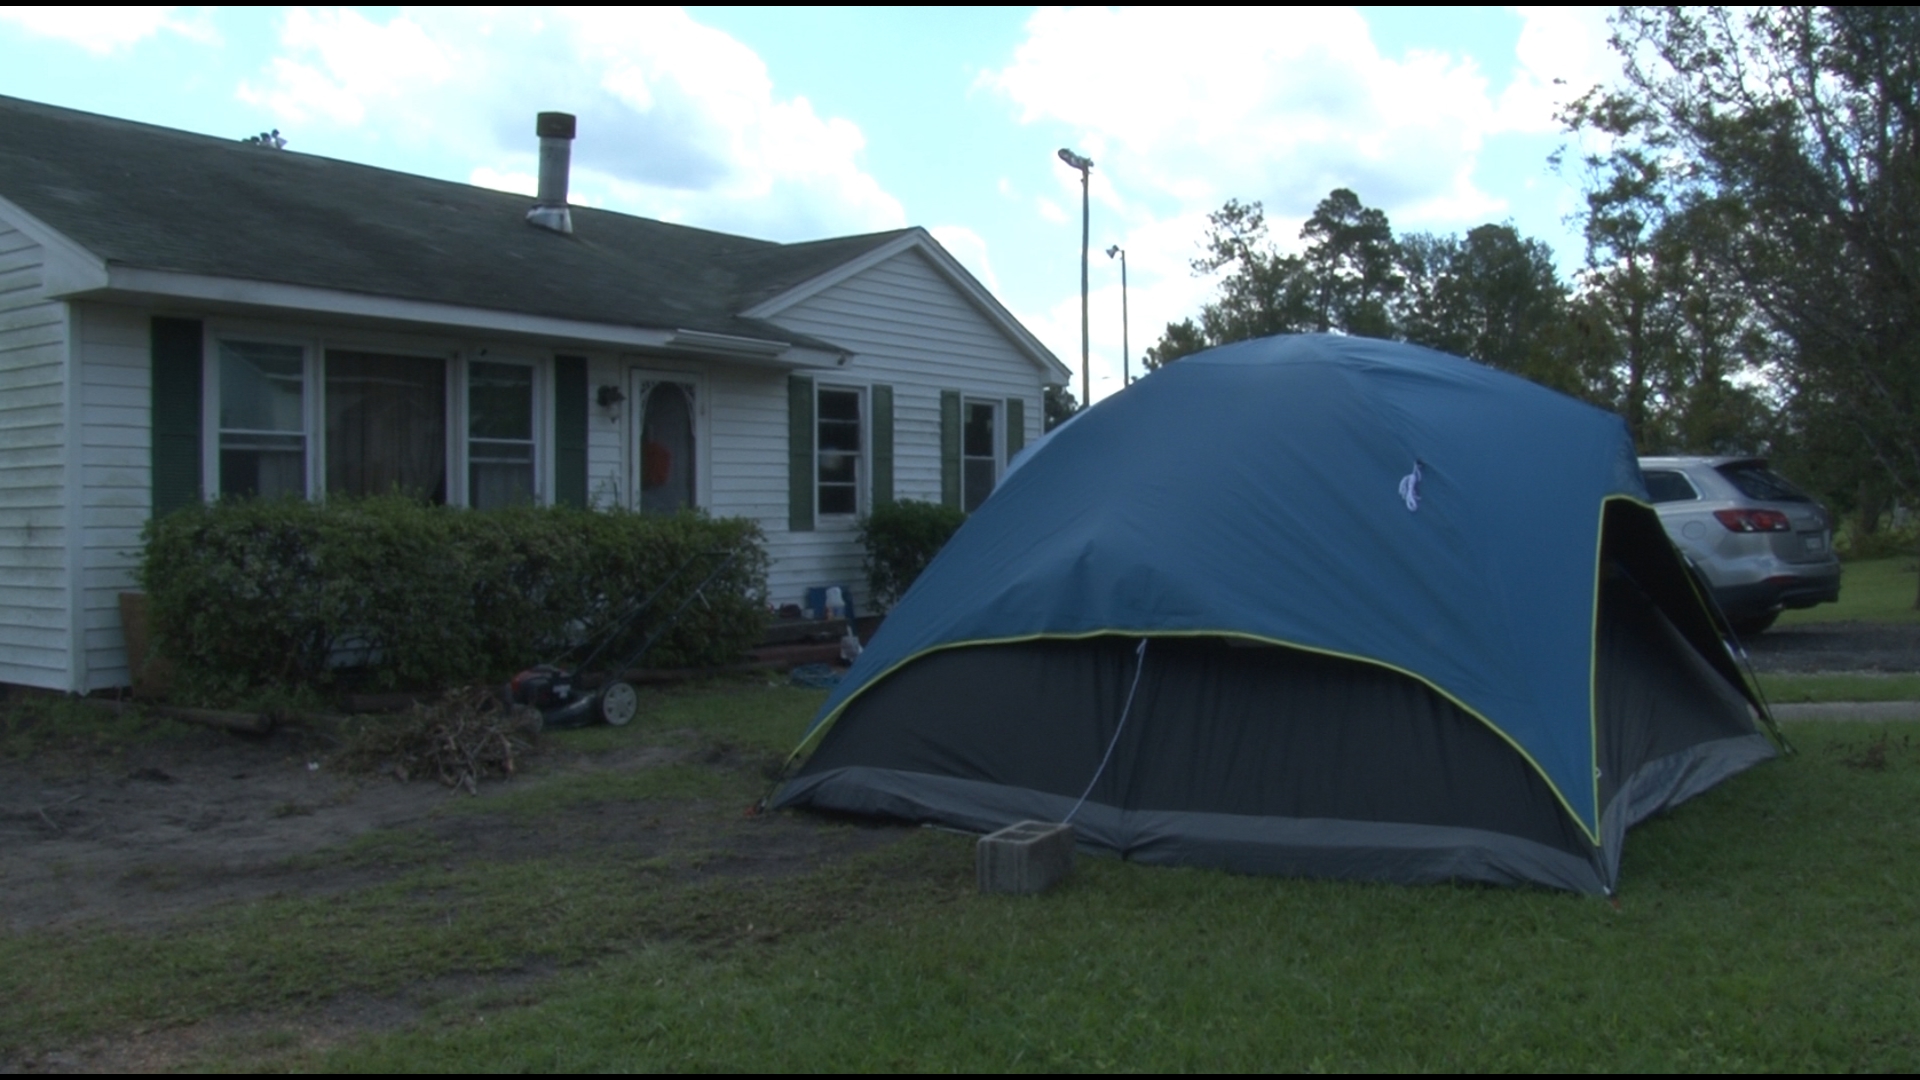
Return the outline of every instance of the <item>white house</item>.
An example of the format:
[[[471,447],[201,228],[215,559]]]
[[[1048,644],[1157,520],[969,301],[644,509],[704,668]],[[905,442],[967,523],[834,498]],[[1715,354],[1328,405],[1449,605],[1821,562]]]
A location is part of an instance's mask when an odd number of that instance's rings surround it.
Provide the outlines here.
[[[668,512],[687,506],[758,520],[770,541],[772,600],[797,603],[813,585],[865,586],[855,520],[878,499],[909,498],[977,506],[1018,449],[1041,432],[1044,387],[1066,383],[1068,371],[923,229],[781,245],[565,204],[570,116],[542,113],[542,202],[513,195],[0,97],[0,682],[86,693],[129,681],[116,595],[131,587],[142,525],[155,513],[219,495],[363,493],[401,487],[453,505],[482,507],[524,499]]]

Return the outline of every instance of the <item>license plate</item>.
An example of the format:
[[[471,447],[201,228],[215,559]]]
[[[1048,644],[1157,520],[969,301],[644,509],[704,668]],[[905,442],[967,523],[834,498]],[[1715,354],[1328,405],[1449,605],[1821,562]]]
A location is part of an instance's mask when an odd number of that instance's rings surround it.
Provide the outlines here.
[[[1807,551],[1811,553],[1817,553],[1824,552],[1827,548],[1827,537],[1823,534],[1805,536],[1805,543]]]

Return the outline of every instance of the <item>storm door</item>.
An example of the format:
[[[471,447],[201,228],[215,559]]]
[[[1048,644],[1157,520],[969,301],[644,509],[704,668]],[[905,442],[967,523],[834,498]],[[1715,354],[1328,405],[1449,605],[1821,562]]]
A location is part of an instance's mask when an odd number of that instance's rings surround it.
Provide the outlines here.
[[[670,514],[699,504],[698,384],[691,378],[636,371],[633,375],[632,416],[637,419],[632,457],[634,504],[642,513]]]

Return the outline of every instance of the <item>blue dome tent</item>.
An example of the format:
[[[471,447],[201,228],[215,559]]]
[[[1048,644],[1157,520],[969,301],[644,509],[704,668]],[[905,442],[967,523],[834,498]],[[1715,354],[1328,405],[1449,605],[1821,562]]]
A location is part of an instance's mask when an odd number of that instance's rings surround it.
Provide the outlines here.
[[[1143,861],[1370,880],[1529,882],[1594,893],[1612,891],[1626,828],[1775,753],[1754,722],[1758,705],[1649,505],[1631,441],[1620,419],[1525,380],[1424,348],[1351,337],[1297,335],[1215,348],[1161,369],[1055,432],[1002,481],[904,597],[821,711],[798,751],[806,761],[773,802],[988,831],[1022,819],[1071,820],[1082,844]]]

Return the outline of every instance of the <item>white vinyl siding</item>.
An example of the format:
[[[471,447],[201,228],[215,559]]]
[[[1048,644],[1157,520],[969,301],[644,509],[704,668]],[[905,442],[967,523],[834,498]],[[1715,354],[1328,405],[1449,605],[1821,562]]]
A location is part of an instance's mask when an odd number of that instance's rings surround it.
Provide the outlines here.
[[[894,496],[937,503],[940,499],[940,392],[957,389],[964,397],[1001,403],[1010,398],[1022,399],[1027,444],[1040,436],[1043,373],[918,251],[908,250],[775,314],[771,321],[850,350],[855,354],[844,368],[816,374],[821,383],[887,384],[894,388]],[[854,591],[857,611],[867,613],[864,553],[852,521],[837,529],[824,519],[812,533],[791,534],[786,531],[785,418],[784,375],[767,379],[764,405],[741,415],[765,425],[765,434],[754,442],[762,463],[773,471],[757,516],[767,531],[773,562],[769,589],[775,602],[800,602],[807,587],[843,583]],[[715,513],[739,512],[726,510],[716,496]],[[1006,411],[1002,404],[998,414],[1003,425]],[[716,447],[722,432],[716,423]]]
[[[74,319],[82,417],[79,451],[82,499],[82,607],[86,676],[81,691],[127,685],[130,681],[117,595],[136,588],[134,576],[141,550],[141,531],[151,512],[151,333],[149,312],[114,306],[76,303]]]
[[[22,233],[0,220],[0,681],[52,689],[69,689],[73,678],[71,651],[73,608],[69,591],[68,456],[64,448],[68,426],[67,347],[68,306],[45,298],[43,288],[44,249]]]

